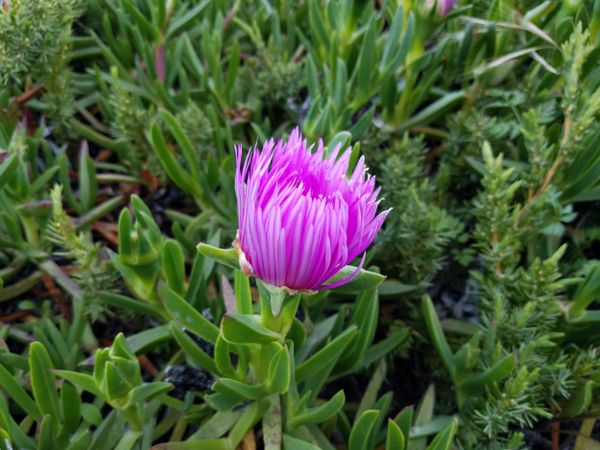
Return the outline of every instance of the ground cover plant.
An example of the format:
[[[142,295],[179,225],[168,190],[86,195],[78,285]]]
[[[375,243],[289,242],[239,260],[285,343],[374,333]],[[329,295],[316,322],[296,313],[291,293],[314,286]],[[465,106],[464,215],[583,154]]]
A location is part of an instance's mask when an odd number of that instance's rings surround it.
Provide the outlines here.
[[[55,450],[320,449],[377,450],[518,449],[600,449],[600,265],[598,258],[600,226],[600,0],[544,0],[376,0],[3,0],[0,4],[0,449]]]

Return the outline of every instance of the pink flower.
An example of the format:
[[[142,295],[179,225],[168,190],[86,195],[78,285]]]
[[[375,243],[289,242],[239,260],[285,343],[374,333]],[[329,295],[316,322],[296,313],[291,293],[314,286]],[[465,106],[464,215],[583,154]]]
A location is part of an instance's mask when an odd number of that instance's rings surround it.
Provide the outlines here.
[[[458,0],[426,0],[424,4],[425,4],[425,10],[429,13],[435,7],[437,14],[443,18],[450,13],[455,6]]]
[[[351,261],[366,250],[375,237],[389,211],[377,213],[379,189],[375,189],[375,179],[367,174],[363,157],[359,161],[351,176],[346,177],[350,156],[350,147],[341,153],[339,144],[325,159],[323,144],[320,140],[316,152],[312,153],[312,146],[308,146],[299,130],[294,129],[287,142],[271,140],[265,142],[262,149],[252,148],[242,164],[242,146],[235,147],[237,167],[235,184],[239,221],[237,245],[240,253],[240,263],[246,275],[252,275],[272,285],[296,291],[308,291],[336,287],[349,281],[356,275],[326,286],[323,284]]]
[[[457,2],[457,0],[439,0],[438,7],[438,8],[440,15],[445,16],[449,14],[452,9],[453,9]]]

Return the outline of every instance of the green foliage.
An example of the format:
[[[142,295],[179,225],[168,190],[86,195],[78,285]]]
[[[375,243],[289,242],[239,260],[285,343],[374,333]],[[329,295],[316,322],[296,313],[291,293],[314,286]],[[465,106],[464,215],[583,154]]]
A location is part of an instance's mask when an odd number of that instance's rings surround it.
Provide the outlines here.
[[[3,44],[0,54],[0,80],[3,86],[12,82],[21,83],[29,76],[30,81],[39,83],[54,78],[64,67],[69,46],[70,29],[72,21],[79,15],[81,6],[79,0],[53,0],[33,2],[14,0],[4,6],[0,18],[0,38]]]
[[[10,93],[17,95],[25,91],[43,90],[41,101],[34,100],[28,104],[45,113],[61,133],[66,131],[67,122],[75,111],[73,89],[71,85],[71,72],[68,66],[71,47],[71,32],[73,23],[82,12],[82,2],[78,0],[52,0],[33,2],[15,0],[5,4],[0,15],[0,39],[3,43],[0,53],[0,87],[7,88]]]
[[[445,259],[445,252],[451,242],[462,233],[462,224],[436,204],[435,194],[425,172],[425,146],[422,138],[411,139],[406,133],[402,140],[393,147],[386,150],[383,155],[376,154],[379,175],[386,206],[393,207],[393,212],[380,239],[377,257],[388,269],[389,275],[396,277],[406,283],[418,286],[425,286],[443,266]],[[422,243],[417,249],[414,242]]]
[[[598,445],[593,430],[600,406],[598,216],[600,193],[600,2],[463,1],[446,14],[436,2],[386,0],[373,3],[360,0],[308,1],[0,0],[0,449],[250,449],[260,434],[267,449],[385,449],[416,450],[525,448],[532,437],[562,442],[579,426],[575,449]],[[245,148],[285,134],[298,125],[311,141],[322,137],[327,148],[351,146],[353,168],[363,154],[382,191],[382,208],[392,209],[364,267],[351,282],[332,291],[293,293],[249,280],[240,269],[235,240],[234,143]],[[345,266],[330,282],[352,276],[357,267]]]

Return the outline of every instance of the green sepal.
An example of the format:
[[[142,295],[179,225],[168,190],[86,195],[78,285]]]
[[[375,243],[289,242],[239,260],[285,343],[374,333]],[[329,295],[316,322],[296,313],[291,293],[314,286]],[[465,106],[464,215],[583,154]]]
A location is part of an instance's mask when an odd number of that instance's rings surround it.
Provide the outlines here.
[[[118,333],[114,340],[110,349],[110,358],[118,357],[138,362],[134,353],[130,350],[125,337],[123,333]]]
[[[110,362],[112,363],[126,382],[133,386],[143,383],[142,382],[139,363],[137,360],[133,361],[132,360],[119,357],[112,357]]]
[[[93,375],[95,384],[99,386],[102,382],[104,376],[105,368],[106,363],[110,360],[110,348],[104,348],[96,350],[95,358]]]
[[[121,375],[113,362],[110,361],[105,364],[104,379],[102,385],[102,389],[106,394],[109,401],[120,399],[128,394],[132,387]]]
[[[239,262],[238,254],[237,250],[233,248],[225,249],[221,249],[205,243],[199,243],[197,247],[198,251],[202,254],[222,264],[234,269],[240,269]]]
[[[274,286],[264,282],[257,282],[261,295],[266,299],[267,299],[270,306],[272,316],[275,318],[278,318],[281,312],[284,302],[289,296],[288,291],[284,288]]]
[[[386,278],[385,276],[379,273],[362,269],[361,269],[353,280],[339,287],[335,288],[335,292],[346,293],[358,293],[367,290],[377,288]],[[334,276],[324,283],[325,286],[344,279],[352,275],[357,269],[357,267],[348,265],[343,268]]]

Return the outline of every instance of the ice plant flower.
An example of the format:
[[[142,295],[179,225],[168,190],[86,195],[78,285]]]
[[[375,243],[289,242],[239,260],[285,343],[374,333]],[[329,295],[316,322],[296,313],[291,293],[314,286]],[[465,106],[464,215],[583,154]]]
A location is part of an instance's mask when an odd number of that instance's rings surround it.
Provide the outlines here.
[[[350,277],[325,286],[327,281],[356,257],[364,253],[380,229],[389,211],[377,213],[379,188],[375,188],[375,179],[367,174],[364,158],[360,159],[351,175],[347,176],[351,152],[349,148],[342,151],[339,145],[325,157],[323,142],[319,141],[315,152],[296,128],[287,141],[270,139],[260,151],[256,145],[242,161],[242,147],[235,147],[237,168],[235,182],[239,220],[238,237],[235,244],[238,249],[242,270],[273,286],[285,288],[290,292],[319,290],[336,287],[351,280],[358,270]]]
[[[432,11],[435,6],[435,12],[442,18],[448,15],[455,6],[458,0],[426,0],[425,5],[425,9],[428,13]]]
[[[457,0],[439,0],[437,5],[438,11],[438,12],[441,16],[445,16],[449,14],[452,9],[453,9],[457,2]]]

